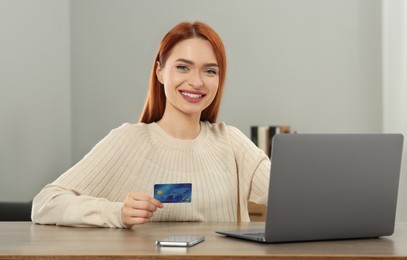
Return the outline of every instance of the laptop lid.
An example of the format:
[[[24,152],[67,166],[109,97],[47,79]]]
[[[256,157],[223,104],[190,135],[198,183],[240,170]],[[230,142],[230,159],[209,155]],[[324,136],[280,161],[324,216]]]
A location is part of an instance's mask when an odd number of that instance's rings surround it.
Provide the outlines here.
[[[341,239],[367,238],[391,235],[394,229],[403,139],[402,134],[280,134],[273,138],[272,160],[266,222],[264,239],[249,239],[266,242],[286,242]]]

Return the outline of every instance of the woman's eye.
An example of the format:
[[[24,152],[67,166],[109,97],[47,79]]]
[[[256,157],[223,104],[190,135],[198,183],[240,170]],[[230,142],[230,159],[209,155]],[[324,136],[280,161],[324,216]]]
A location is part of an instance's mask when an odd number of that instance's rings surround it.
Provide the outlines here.
[[[186,71],[190,69],[186,66],[184,65],[178,65],[175,67],[179,70]]]
[[[210,75],[217,75],[218,72],[216,70],[210,69],[208,69],[204,72]]]

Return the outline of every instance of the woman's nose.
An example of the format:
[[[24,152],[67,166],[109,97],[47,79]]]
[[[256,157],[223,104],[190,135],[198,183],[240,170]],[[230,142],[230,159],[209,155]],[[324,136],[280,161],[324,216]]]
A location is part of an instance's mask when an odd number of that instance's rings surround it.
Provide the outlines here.
[[[202,77],[203,76],[199,73],[194,73],[192,74],[191,75],[191,76],[188,81],[189,85],[190,85],[195,88],[199,88],[203,87],[204,83]]]

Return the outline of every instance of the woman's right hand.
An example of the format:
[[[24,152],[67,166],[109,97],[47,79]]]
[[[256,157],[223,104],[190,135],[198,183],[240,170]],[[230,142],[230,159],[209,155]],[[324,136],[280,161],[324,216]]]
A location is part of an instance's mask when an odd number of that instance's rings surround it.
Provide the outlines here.
[[[163,204],[159,201],[151,196],[144,193],[136,192],[129,192],[123,204],[121,212],[121,217],[123,223],[128,229],[137,224],[143,224],[150,221],[152,217],[154,212],[159,208],[163,208]]]

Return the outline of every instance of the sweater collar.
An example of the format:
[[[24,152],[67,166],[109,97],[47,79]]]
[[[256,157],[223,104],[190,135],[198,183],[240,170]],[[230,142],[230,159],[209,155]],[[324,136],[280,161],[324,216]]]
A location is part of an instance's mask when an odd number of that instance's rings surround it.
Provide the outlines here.
[[[199,135],[194,139],[188,140],[177,139],[171,136],[164,131],[156,122],[149,124],[149,127],[152,131],[153,137],[158,141],[162,141],[168,145],[172,147],[183,148],[190,148],[197,145],[198,143],[202,142],[202,140],[206,138],[207,134],[207,128],[209,123],[207,122],[200,122],[201,128]]]

